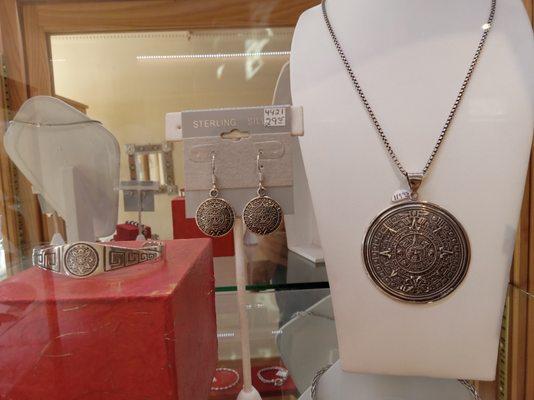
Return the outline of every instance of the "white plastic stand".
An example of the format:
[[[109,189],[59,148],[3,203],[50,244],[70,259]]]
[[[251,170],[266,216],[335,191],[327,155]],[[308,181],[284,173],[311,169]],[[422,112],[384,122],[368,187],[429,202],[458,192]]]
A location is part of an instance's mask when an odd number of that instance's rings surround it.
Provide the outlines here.
[[[244,235],[243,222],[241,218],[236,218],[234,226],[234,240],[236,271],[237,295],[237,300],[239,312],[239,318],[241,337],[242,360],[243,382],[243,387],[237,398],[239,400],[261,400],[261,396],[252,385],[251,370],[250,339],[248,314],[247,313],[246,289],[247,277],[246,271],[247,263],[243,241]]]
[[[321,378],[318,387],[317,400],[341,399],[364,400],[474,400],[471,394],[458,380],[414,377],[405,377],[348,373],[343,371],[338,360]],[[310,388],[298,400],[311,400]]]

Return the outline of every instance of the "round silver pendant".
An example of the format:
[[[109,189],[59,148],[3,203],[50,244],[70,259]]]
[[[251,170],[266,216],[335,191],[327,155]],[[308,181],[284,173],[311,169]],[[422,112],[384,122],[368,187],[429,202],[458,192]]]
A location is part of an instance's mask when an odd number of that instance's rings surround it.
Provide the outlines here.
[[[207,235],[213,237],[220,237],[224,236],[230,232],[234,226],[235,214],[233,209],[229,203],[225,200],[217,197],[212,197],[201,203],[197,209],[195,218],[197,225],[202,232]]]
[[[89,275],[97,269],[99,258],[97,251],[90,245],[82,243],[78,243],[69,247],[64,256],[64,266],[69,273],[76,276],[81,277]]]
[[[368,274],[376,285],[387,294],[401,301],[428,303],[441,299],[453,292],[460,284],[466,275],[470,259],[470,250],[468,238],[463,228],[453,215],[444,209],[432,203],[413,201],[391,206],[374,219],[365,236],[363,246],[363,257]]]
[[[266,195],[260,196],[254,198],[247,203],[243,211],[243,219],[246,226],[250,231],[258,235],[267,235],[272,233],[278,229],[283,219],[283,213],[281,207],[276,201]]]

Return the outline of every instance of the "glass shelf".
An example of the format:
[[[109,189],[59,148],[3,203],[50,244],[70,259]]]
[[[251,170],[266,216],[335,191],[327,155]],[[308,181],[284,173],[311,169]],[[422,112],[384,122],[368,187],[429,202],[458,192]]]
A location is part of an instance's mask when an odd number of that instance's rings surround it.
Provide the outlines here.
[[[300,290],[285,290],[254,292],[248,292],[246,296],[250,330],[252,374],[253,384],[260,393],[263,399],[294,400],[307,388],[316,370],[337,360],[338,355],[335,325],[332,315],[329,289],[304,289]],[[242,378],[241,353],[241,345],[236,292],[221,292],[216,295],[218,338],[218,368],[228,368],[237,371]],[[286,368],[290,376],[281,388],[270,384],[262,384],[257,377],[259,369],[275,366]],[[209,400],[234,400],[241,389],[242,380],[236,386],[223,391],[212,391]],[[307,315],[306,310],[313,310],[324,318]],[[308,353],[307,357],[301,356]]]
[[[294,252],[287,250],[287,266],[265,259],[256,259],[249,257],[247,264],[247,274],[248,282],[246,289],[250,291],[262,291],[271,289],[280,290],[324,289],[329,287],[326,269],[324,262],[320,263],[315,263]],[[216,257],[214,261],[216,292],[232,292],[237,290],[235,272],[235,257]]]

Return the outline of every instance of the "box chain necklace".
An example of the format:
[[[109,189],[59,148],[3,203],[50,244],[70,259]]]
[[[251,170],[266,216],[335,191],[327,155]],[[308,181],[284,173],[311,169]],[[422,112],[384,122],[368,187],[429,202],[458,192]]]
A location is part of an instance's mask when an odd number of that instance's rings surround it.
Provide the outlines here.
[[[447,133],[476,66],[494,20],[496,0],[492,0],[488,20],[482,27],[482,35],[459,91],[439,136],[422,171],[417,173],[410,173],[402,165],[363,91],[335,33],[327,13],[325,0],[321,4],[324,21],[343,64],[387,152],[402,175],[406,177],[410,191],[407,201],[394,205],[383,211],[373,220],[365,235],[362,250],[366,271],[373,282],[386,294],[397,300],[415,303],[427,303],[443,299],[454,291],[464,279],[468,269],[470,257],[470,250],[468,237],[461,224],[450,212],[435,204],[418,200],[417,192],[435,157]]]

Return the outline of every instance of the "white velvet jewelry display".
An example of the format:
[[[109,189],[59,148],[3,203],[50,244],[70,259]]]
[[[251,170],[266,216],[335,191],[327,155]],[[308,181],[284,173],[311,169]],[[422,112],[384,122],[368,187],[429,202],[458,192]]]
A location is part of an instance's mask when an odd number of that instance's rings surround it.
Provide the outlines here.
[[[291,54],[291,82],[293,103],[304,107],[306,133],[300,142],[331,286],[342,367],[344,371],[494,380],[501,321],[531,145],[533,125],[534,52],[531,28],[522,3],[516,0],[498,0],[494,24],[468,88],[443,145],[419,192],[420,199],[437,203],[455,215],[467,231],[471,246],[471,263],[465,280],[449,297],[432,304],[408,304],[394,300],[383,294],[366,275],[361,254],[361,245],[366,229],[377,214],[389,206],[393,192],[408,186],[391,162],[351,82],[328,33],[319,5],[301,15],[295,31]],[[467,70],[489,12],[491,0],[450,0],[327,0],[327,7],[332,24],[362,87],[397,153],[409,172],[417,172],[422,169],[437,138]]]

